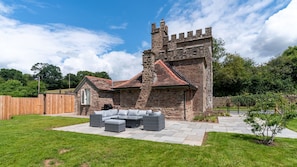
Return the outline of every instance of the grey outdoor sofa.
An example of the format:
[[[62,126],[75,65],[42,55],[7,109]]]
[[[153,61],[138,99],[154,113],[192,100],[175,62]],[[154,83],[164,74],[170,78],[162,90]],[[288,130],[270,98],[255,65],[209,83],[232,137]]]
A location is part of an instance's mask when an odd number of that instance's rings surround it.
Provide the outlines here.
[[[91,114],[90,117],[90,126],[93,127],[104,127],[105,121],[111,119],[116,119],[132,117],[142,117],[150,114],[151,112],[152,114],[152,110],[144,110],[130,109],[126,110],[122,109],[109,109],[111,110],[106,110],[94,111],[94,114]]]
[[[165,116],[160,112],[156,112],[145,116],[143,116],[143,128],[144,130],[153,131],[159,131],[165,128]]]

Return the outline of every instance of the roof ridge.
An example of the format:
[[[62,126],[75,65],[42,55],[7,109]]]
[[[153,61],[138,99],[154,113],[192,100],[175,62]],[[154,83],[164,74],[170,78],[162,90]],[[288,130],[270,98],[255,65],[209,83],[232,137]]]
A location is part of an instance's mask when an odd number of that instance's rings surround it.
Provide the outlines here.
[[[140,72],[134,76],[130,79],[125,81],[124,79],[123,83],[121,83],[118,85],[112,88],[122,87],[120,86],[124,85],[125,85],[125,84],[130,82],[130,81],[139,77],[142,75],[142,72]]]
[[[88,77],[89,79],[89,77],[94,78],[106,80],[113,80],[111,79],[110,79],[99,77],[87,75],[84,77]]]

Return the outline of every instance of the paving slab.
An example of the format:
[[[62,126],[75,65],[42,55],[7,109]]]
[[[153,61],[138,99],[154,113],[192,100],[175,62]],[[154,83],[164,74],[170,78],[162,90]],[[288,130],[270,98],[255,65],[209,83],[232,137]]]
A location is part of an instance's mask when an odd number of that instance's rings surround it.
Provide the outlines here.
[[[109,136],[125,138],[129,138],[141,140],[145,140],[157,142],[162,142],[180,144],[184,144],[194,146],[201,146],[204,138],[205,132],[224,132],[246,134],[252,134],[251,127],[244,122],[244,115],[233,114],[229,117],[219,117],[219,123],[213,123],[193,122],[185,121],[165,120],[165,129],[158,131],[149,131],[143,130],[142,126],[135,128],[128,128],[124,131],[119,133],[115,132],[106,132],[104,127],[90,127],[88,123],[74,125],[63,127],[55,128],[52,130],[67,131],[81,133],[100,135],[105,136]],[[297,138],[297,133],[293,131],[288,129],[284,129],[281,134],[277,134],[277,137],[293,138]],[[73,114],[60,114],[55,116],[73,116]],[[88,116],[80,116],[83,117],[88,118]],[[80,117],[79,115],[74,117]]]

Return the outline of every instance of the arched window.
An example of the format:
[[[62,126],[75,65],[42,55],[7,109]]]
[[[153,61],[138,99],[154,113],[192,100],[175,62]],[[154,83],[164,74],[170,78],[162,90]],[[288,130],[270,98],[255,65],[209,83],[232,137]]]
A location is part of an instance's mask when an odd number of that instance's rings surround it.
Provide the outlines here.
[[[81,105],[90,105],[90,89],[82,89],[81,92]]]

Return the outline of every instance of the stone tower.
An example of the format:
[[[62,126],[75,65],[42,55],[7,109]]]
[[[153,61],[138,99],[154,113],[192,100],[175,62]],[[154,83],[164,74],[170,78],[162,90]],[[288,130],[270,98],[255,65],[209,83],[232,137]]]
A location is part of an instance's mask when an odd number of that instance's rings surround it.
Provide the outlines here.
[[[168,35],[168,28],[164,20],[161,20],[159,29],[156,26],[156,24],[152,24],[151,36],[152,36],[151,53],[145,52],[144,57],[148,55],[153,56],[150,60],[156,61],[160,59],[170,65],[173,69],[179,73],[181,77],[185,79],[197,88],[197,92],[194,92],[192,109],[194,115],[208,110],[212,110],[213,105],[213,82],[212,59],[212,33],[211,28],[206,28],[203,34],[201,29],[197,30],[195,35],[192,30],[188,32],[186,37],[184,33],[179,33],[178,39],[176,34],[171,35],[170,41]],[[150,76],[149,82],[152,82],[153,78],[152,72],[150,75],[145,75],[142,77]],[[144,75],[148,71],[144,65]],[[143,86],[148,84],[143,83]],[[145,79],[143,77],[143,82]]]

